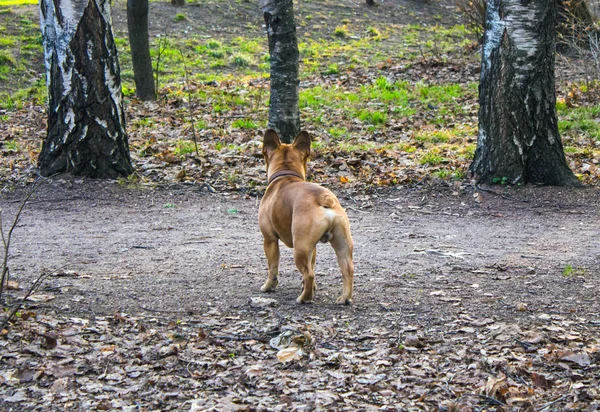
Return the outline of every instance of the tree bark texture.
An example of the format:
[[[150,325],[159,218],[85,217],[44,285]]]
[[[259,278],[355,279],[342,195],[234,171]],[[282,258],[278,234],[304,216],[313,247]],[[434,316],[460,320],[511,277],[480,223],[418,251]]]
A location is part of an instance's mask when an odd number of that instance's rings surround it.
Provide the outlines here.
[[[298,76],[298,66],[299,56],[292,0],[259,0],[265,21],[268,38],[271,68],[270,73],[270,99],[268,127],[276,130],[283,142],[290,143],[300,131],[300,118],[298,104],[299,83]]]
[[[479,127],[477,147],[474,160],[469,169],[479,182],[489,184],[499,182],[575,186],[581,185],[567,165],[557,125],[554,69],[555,63],[557,2],[544,0],[488,0],[482,58],[479,95]]]
[[[132,171],[125,125],[119,66],[112,33],[109,0],[40,0],[40,11],[49,99],[47,135],[39,158],[40,172],[45,175],[67,172],[72,174],[96,178],[110,178],[129,175]]]
[[[138,98],[144,101],[155,100],[156,96],[153,75],[152,63],[150,54],[148,24],[148,13],[149,9],[148,0],[127,0],[127,17],[128,33],[131,51],[135,85],[136,85],[136,94]]]

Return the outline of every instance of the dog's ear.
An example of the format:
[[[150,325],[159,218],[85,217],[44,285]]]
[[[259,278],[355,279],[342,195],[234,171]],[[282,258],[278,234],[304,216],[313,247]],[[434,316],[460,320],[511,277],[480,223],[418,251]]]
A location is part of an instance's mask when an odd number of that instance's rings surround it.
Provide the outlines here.
[[[269,153],[278,149],[281,144],[280,139],[276,131],[272,129],[268,129],[265,133],[263,141],[263,155],[267,158]]]
[[[304,153],[307,159],[310,155],[311,139],[309,133],[305,131],[301,131],[296,137],[293,142],[293,146],[298,150]]]

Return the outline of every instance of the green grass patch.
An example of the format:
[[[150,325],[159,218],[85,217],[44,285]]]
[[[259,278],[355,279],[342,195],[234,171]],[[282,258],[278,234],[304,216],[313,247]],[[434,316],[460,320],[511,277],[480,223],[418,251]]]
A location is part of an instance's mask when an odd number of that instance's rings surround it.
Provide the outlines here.
[[[236,119],[236,120],[232,122],[232,127],[235,128],[246,129],[250,130],[259,128],[259,126],[257,123],[250,119]]]
[[[5,151],[12,152],[16,153],[20,151],[19,143],[15,140],[7,140],[2,143],[2,149]]]
[[[35,0],[0,0],[0,7],[5,6],[10,6],[29,5],[37,5],[39,1]]]
[[[328,132],[331,136],[334,139],[339,140],[345,137],[348,133],[346,128],[340,127],[334,127],[336,126],[329,128]]]
[[[187,16],[185,14],[179,13],[175,15],[174,20],[177,22],[185,21],[188,20]]]
[[[375,110],[376,111],[372,111],[365,109],[361,109],[363,110],[358,111],[357,115],[358,119],[365,123],[373,125],[382,125],[386,123],[387,119],[387,115],[383,112]]]
[[[334,30],[333,35],[338,38],[345,38],[349,37],[349,33],[348,28],[346,25],[341,25],[343,26],[337,26]]]
[[[16,59],[11,52],[10,52],[6,50],[0,50],[0,68],[3,66],[13,68],[17,66],[18,64]]]
[[[420,164],[425,165],[433,166],[438,165],[446,161],[447,160],[436,151],[432,150],[426,152],[421,156],[420,160]]]
[[[600,126],[598,119],[600,116],[600,105],[596,105],[580,107],[570,108],[563,102],[559,101],[557,104],[557,111],[559,118],[558,126],[560,133],[570,137],[582,136],[596,140],[600,140]]]
[[[175,145],[175,149],[173,151],[174,154],[178,156],[184,156],[188,154],[193,154],[196,150],[196,146],[193,141],[187,140],[178,140]]]

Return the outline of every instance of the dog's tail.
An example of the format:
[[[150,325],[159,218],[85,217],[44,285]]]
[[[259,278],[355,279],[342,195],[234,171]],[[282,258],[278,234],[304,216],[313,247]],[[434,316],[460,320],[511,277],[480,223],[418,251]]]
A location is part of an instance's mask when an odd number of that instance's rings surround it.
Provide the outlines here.
[[[317,203],[321,206],[327,208],[332,208],[335,206],[336,200],[333,196],[327,193],[324,193],[318,196]]]

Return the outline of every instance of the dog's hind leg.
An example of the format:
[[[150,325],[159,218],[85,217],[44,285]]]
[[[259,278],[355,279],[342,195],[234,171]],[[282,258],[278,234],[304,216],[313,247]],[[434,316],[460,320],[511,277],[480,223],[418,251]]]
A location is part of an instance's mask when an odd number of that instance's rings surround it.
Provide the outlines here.
[[[264,240],[264,248],[265,254],[267,258],[268,268],[268,277],[266,282],[261,288],[261,292],[269,292],[275,290],[278,284],[278,272],[280,256],[278,239],[272,240],[265,237]]]
[[[342,304],[350,304],[352,300],[354,272],[354,267],[352,258],[353,252],[353,243],[348,225],[343,226],[339,224],[333,232],[333,237],[330,242],[335,251],[342,275],[343,281],[343,288],[341,296],[337,299],[337,303]]]
[[[309,303],[313,301],[315,288],[314,263],[313,264],[315,254],[314,251],[316,247],[302,247],[295,244],[294,251],[294,259],[296,266],[302,275],[303,281],[303,290],[301,294],[297,299],[297,303]]]

